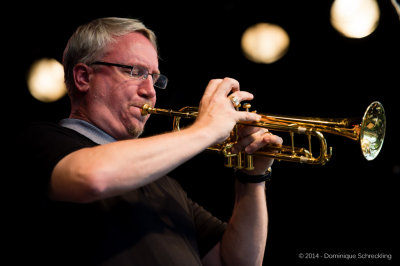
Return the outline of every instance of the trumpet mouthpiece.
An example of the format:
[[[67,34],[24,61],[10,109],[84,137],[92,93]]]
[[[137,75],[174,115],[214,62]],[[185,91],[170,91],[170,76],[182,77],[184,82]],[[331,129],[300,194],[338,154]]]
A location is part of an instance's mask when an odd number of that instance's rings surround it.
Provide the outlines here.
[[[153,108],[148,104],[144,104],[141,109],[142,109],[141,111],[141,115],[144,116],[148,115],[149,113],[150,115],[150,110]]]

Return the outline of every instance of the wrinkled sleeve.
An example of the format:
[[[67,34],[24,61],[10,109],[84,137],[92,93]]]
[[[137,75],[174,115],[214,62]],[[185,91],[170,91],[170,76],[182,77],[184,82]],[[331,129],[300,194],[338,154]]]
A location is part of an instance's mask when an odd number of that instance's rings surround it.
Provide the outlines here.
[[[194,220],[195,224],[197,237],[199,245],[200,256],[203,257],[221,240],[227,226],[227,223],[223,222],[204,209],[203,207],[189,199],[189,201],[192,207]]]

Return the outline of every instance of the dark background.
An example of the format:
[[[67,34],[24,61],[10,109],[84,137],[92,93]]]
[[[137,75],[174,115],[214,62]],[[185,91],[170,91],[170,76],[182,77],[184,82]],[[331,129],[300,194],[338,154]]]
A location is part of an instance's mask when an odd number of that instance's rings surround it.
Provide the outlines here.
[[[273,180],[266,185],[270,219],[265,264],[380,264],[393,263],[398,253],[398,180],[400,176],[400,164],[398,132],[399,102],[400,20],[390,1],[379,1],[381,16],[377,29],[369,36],[362,39],[348,39],[339,34],[331,25],[329,19],[331,1],[239,1],[188,1],[179,3],[122,1],[52,2],[3,6],[3,13],[14,18],[7,20],[4,43],[11,45],[3,51],[10,72],[2,75],[7,85],[6,102],[13,103],[2,112],[15,123],[11,134],[23,123],[35,120],[57,121],[69,115],[69,101],[67,97],[53,103],[42,103],[32,98],[27,89],[25,80],[28,69],[34,60],[44,57],[52,57],[60,61],[66,42],[77,26],[98,17],[115,16],[139,18],[157,34],[161,58],[160,69],[170,80],[167,90],[158,92],[158,107],[178,109],[186,105],[197,106],[205,87],[210,79],[230,76],[240,81],[242,90],[248,90],[256,96],[251,105],[261,113],[326,117],[361,117],[369,104],[376,99],[384,104],[387,116],[387,129],[385,143],[380,155],[374,161],[368,162],[361,155],[359,144],[345,138],[325,134],[328,144],[333,147],[333,158],[324,166],[311,166],[276,161],[273,168]],[[233,203],[232,171],[223,167],[223,158],[216,154],[203,153],[171,173],[186,189],[190,196],[223,220],[229,219]],[[291,41],[288,52],[281,60],[269,65],[252,63],[241,54],[240,38],[246,28],[258,22],[276,23],[286,29]],[[393,254],[393,261],[374,259],[344,260],[322,259],[299,259],[300,254],[357,254],[361,252]],[[146,135],[169,131],[172,126],[171,118],[154,116],[149,120]]]

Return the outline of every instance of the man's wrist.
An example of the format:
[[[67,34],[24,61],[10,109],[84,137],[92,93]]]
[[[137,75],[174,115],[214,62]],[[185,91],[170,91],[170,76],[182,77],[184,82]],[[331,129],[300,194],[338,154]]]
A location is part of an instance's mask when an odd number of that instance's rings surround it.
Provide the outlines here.
[[[250,183],[259,183],[263,182],[268,181],[271,179],[272,169],[270,166],[267,171],[264,174],[260,175],[250,175],[245,173],[241,171],[235,170],[234,174],[236,178],[239,182],[243,184]]]

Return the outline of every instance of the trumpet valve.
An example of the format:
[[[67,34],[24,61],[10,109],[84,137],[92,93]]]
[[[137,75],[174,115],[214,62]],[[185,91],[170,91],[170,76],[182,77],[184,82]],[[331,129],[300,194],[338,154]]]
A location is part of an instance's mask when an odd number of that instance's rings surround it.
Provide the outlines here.
[[[225,162],[224,166],[230,168],[232,168],[234,166],[233,163],[233,157],[225,157]]]
[[[243,107],[248,113],[250,108],[251,108],[251,104],[247,103],[245,103],[244,102]]]
[[[254,170],[253,155],[249,154],[246,154],[245,167],[246,170]]]

